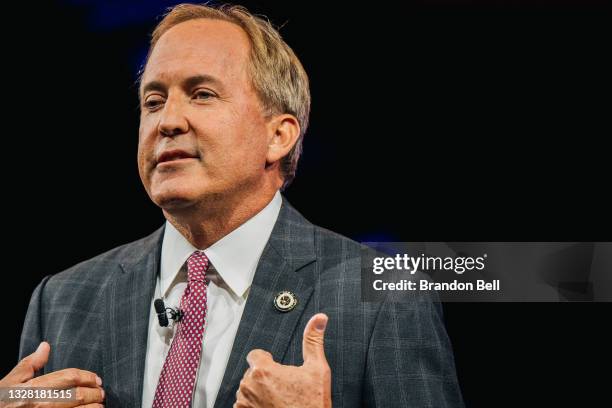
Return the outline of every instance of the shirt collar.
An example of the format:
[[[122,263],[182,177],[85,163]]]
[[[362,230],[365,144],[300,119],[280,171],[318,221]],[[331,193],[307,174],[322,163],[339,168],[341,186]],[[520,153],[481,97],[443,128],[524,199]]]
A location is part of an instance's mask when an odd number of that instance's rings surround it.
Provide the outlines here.
[[[261,255],[270,236],[279,214],[282,202],[281,193],[277,191],[270,203],[250,219],[209,247],[204,252],[218,273],[232,291],[238,296],[243,297],[250,286]],[[166,221],[161,253],[160,288],[162,295],[165,295],[183,265],[192,253],[197,250],[170,222]]]

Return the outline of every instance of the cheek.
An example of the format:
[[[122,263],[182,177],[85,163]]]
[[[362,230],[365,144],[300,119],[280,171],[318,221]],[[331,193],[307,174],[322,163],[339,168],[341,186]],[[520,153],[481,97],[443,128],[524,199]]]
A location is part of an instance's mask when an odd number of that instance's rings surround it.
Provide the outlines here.
[[[138,147],[139,157],[141,153],[146,155],[153,149],[157,133],[156,130],[157,130],[155,118],[150,115],[145,116],[141,116],[138,137],[139,142]]]
[[[137,161],[140,174],[141,178],[145,179],[144,176],[147,171],[147,167],[149,164],[149,159],[154,148],[154,137],[149,136],[151,133],[149,128],[142,122],[139,131],[137,154]]]
[[[138,147],[137,156],[137,161],[138,167],[141,177],[143,177],[145,172],[145,168],[146,162],[144,158],[145,158],[145,154],[143,152],[143,148],[142,143],[139,143]]]
[[[233,166],[236,171],[246,171],[250,172],[259,169],[263,169],[266,159],[267,147],[265,137],[262,137],[261,129],[255,127],[249,126],[241,129],[241,133],[236,135],[232,143],[227,143],[225,147],[227,164]]]
[[[144,163],[144,161],[145,153],[147,149],[145,143],[146,143],[144,139],[143,138],[139,136],[138,146],[137,151],[137,159],[139,167],[140,169]]]
[[[251,108],[240,117],[240,132],[234,145],[240,152],[241,157],[251,163],[258,166],[264,163],[268,147],[267,128],[266,124],[259,110]]]
[[[258,162],[265,161],[267,146],[264,128],[244,115],[238,120],[233,116],[223,119],[217,117],[214,123],[210,121],[196,130],[199,140],[198,144],[206,163],[215,167],[231,168],[232,172],[244,170],[254,164],[259,167]]]
[[[146,162],[145,157],[142,150],[142,146],[139,142],[137,157],[138,172],[140,177],[141,181],[145,187],[145,189],[148,189],[149,182],[150,178],[148,174]]]

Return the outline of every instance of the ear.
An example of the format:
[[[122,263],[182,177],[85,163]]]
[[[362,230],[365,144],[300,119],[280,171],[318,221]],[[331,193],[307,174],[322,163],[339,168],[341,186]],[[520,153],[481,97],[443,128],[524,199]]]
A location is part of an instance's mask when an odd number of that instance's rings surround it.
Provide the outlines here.
[[[269,165],[279,161],[289,153],[297,141],[300,133],[300,126],[296,117],[289,114],[276,115],[269,121],[268,144],[268,148],[266,158],[266,164]]]

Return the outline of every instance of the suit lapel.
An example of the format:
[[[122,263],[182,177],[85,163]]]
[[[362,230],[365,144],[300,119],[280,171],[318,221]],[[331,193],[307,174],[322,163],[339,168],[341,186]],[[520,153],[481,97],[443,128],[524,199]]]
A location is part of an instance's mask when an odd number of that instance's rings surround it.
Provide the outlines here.
[[[257,268],[225,372],[214,407],[219,408],[232,405],[235,400],[235,393],[242,377],[247,368],[246,357],[252,349],[262,349],[270,352],[278,363],[282,361],[295,330],[313,291],[313,268],[307,266],[315,260],[314,241],[314,227],[284,200],[276,223]],[[278,293],[285,290],[293,292],[298,300],[297,306],[289,312],[279,312],[273,305],[273,301]]]
[[[107,391],[107,406],[141,407],[141,404],[150,310],[159,264],[164,227],[162,227],[145,239],[134,249],[125,254],[120,264],[120,268],[107,293],[107,308],[109,315],[107,320],[108,346],[104,348],[104,384]]]

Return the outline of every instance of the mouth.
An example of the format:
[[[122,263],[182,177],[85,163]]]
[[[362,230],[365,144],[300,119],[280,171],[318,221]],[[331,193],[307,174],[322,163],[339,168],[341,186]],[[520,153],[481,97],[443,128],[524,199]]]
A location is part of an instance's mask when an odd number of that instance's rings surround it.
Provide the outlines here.
[[[157,166],[174,164],[192,159],[199,159],[199,155],[182,150],[177,149],[173,150],[169,150],[162,153],[157,157]]]

